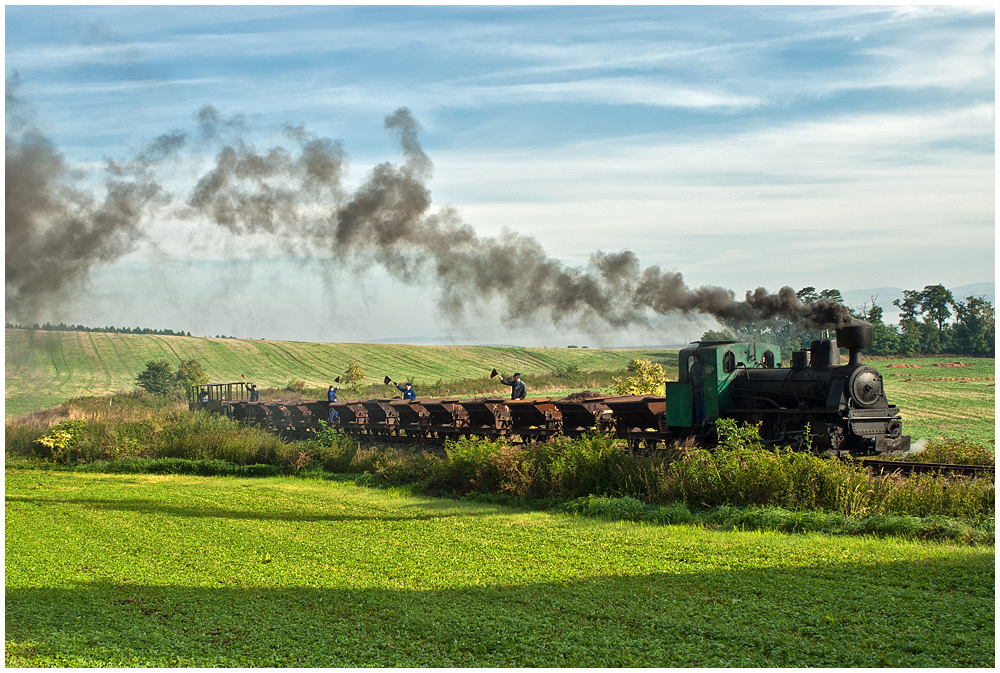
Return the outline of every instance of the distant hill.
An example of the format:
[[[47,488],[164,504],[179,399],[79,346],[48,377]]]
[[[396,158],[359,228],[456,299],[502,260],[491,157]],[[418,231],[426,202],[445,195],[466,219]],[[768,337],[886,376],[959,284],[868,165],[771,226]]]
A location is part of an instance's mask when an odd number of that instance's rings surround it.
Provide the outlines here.
[[[518,370],[528,376],[566,369],[570,366],[589,371],[621,371],[635,357],[666,362],[666,350],[648,349],[533,348],[486,346],[421,346],[390,344],[338,344],[176,336],[7,329],[5,357],[5,417],[49,408],[74,397],[106,394],[135,388],[135,378],[149,360],[167,359],[175,368],[180,361],[197,359],[213,382],[252,381],[263,387],[282,387],[291,381],[304,381],[308,387],[326,388],[355,361],[365,370],[369,383],[381,381],[386,374],[396,380],[431,383],[486,378],[493,367],[508,375]]]

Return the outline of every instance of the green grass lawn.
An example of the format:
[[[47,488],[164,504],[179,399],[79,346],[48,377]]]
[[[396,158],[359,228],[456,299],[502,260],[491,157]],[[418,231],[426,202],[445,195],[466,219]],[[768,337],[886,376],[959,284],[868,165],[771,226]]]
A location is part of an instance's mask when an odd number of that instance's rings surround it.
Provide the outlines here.
[[[687,526],[656,526],[578,518],[359,488],[353,482],[118,475],[7,470],[5,491],[6,661],[7,666],[475,667],[737,667],[993,667],[995,660],[995,549],[867,538],[713,531]]]

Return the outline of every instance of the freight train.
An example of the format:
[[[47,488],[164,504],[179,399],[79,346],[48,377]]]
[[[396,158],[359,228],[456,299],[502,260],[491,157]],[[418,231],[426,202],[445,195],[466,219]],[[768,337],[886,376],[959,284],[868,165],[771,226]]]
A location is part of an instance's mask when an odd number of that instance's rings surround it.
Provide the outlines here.
[[[836,329],[836,339],[814,339],[808,348],[793,353],[788,367],[782,366],[780,348],[772,344],[728,341],[700,341],[679,352],[678,380],[665,383],[664,394],[597,397],[574,395],[561,399],[541,398],[511,400],[500,397],[456,398],[379,399],[285,403],[247,401],[247,383],[210,384],[192,387],[192,407],[209,409],[242,421],[271,427],[284,434],[303,438],[321,428],[321,421],[347,434],[397,441],[439,442],[468,436],[517,438],[523,442],[544,440],[557,435],[575,436],[597,431],[625,440],[634,451],[645,452],[679,443],[712,446],[717,440],[714,421],[726,418],[759,425],[761,436],[768,443],[836,455],[871,455],[908,451],[911,437],[903,435],[899,409],[887,401],[880,373],[861,361],[860,351],[872,344],[873,329],[869,323],[857,323]],[[849,350],[848,362],[842,365],[840,348]]]

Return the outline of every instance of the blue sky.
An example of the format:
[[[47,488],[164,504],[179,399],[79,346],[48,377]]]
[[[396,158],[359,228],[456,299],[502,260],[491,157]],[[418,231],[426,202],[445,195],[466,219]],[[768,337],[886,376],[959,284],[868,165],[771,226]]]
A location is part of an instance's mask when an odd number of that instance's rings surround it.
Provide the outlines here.
[[[385,128],[385,119],[404,106],[420,126],[419,145],[434,166],[427,178],[433,213],[448,207],[481,237],[497,237],[506,229],[536,240],[550,257],[569,268],[583,267],[594,252],[632,251],[645,266],[681,273],[688,287],[721,286],[741,295],[755,288],[919,289],[934,282],[954,287],[995,280],[995,19],[993,7],[583,6],[297,6],[6,6],[5,69],[35,123],[99,197],[101,161],[132,158],[153,139],[173,130],[195,131],[194,113],[206,105],[242,122],[240,141],[259,149],[282,145],[282,127],[292,125],[341,143],[347,159],[344,189],[362,186],[377,163],[403,163],[399,140]],[[276,339],[359,341],[425,336],[464,342],[532,345],[674,343],[695,339],[713,322],[701,315],[658,315],[643,327],[615,328],[586,321],[554,326],[543,316],[514,316],[491,304],[475,319],[445,320],[434,280],[389,278],[379,264],[346,264],[314,255],[305,260],[266,235],[239,236],[175,208],[151,215],[127,253],[91,266],[76,284],[41,303],[39,318],[89,324],[128,324]],[[214,159],[209,149],[176,159],[160,179],[168,192],[183,196]]]

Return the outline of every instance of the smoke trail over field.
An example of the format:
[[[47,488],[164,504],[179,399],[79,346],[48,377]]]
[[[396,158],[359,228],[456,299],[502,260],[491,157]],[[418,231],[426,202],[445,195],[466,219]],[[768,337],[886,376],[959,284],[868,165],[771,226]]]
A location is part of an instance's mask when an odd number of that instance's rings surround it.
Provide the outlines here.
[[[404,161],[378,164],[355,191],[343,187],[347,158],[341,143],[315,136],[302,127],[284,127],[284,143],[259,150],[248,138],[248,126],[240,116],[227,119],[208,106],[196,113],[197,131],[166,133],[130,162],[105,162],[102,197],[81,188],[53,144],[27,125],[7,122],[7,311],[22,318],[36,311],[42,303],[84,279],[95,265],[112,261],[134,248],[143,235],[142,224],[153,210],[172,204],[172,215],[210,221],[236,236],[263,235],[296,254],[362,267],[377,264],[403,284],[430,283],[438,290],[438,309],[452,321],[475,315],[486,302],[496,300],[521,320],[617,327],[646,324],[652,316],[675,313],[702,314],[730,322],[780,316],[818,326],[843,324],[851,320],[845,307],[826,299],[804,305],[787,286],[773,295],[760,287],[739,302],[732,291],[718,287],[687,288],[681,274],[642,266],[633,252],[594,253],[585,268],[568,267],[549,256],[535,239],[507,230],[496,237],[482,237],[452,209],[433,209],[428,184],[434,168],[419,144],[420,126],[406,108],[386,118],[386,128],[398,137]],[[184,150],[195,156],[208,142],[217,146],[212,164],[185,193],[169,195],[156,179],[157,167]],[[8,121],[15,104],[8,81]]]
[[[6,129],[5,200],[6,213],[5,248],[6,310],[17,317],[30,318],[36,313],[40,303],[65,293],[84,280],[95,265],[113,261],[133,248],[142,235],[141,226],[148,208],[157,202],[161,190],[150,170],[150,165],[171,148],[169,138],[158,139],[145,154],[126,164],[107,160],[103,172],[103,195],[80,186],[81,180],[70,168],[52,142],[31,125],[22,102],[11,93],[17,81],[15,76],[7,80],[6,93],[7,125]]]
[[[311,139],[300,129],[301,150],[296,156],[278,147],[259,152],[246,145],[228,146],[217,155],[215,167],[198,182],[187,205],[233,232],[280,234],[286,242],[300,243],[312,254],[332,257],[345,262],[375,262],[401,282],[411,283],[430,275],[439,291],[439,309],[454,319],[474,311],[486,299],[499,299],[516,315],[555,321],[601,322],[616,328],[645,323],[650,315],[676,312],[705,314],[727,322],[779,316],[816,325],[842,324],[851,320],[846,308],[827,299],[804,305],[787,286],[774,295],[759,288],[738,302],[732,291],[717,287],[687,288],[680,273],[665,272],[655,266],[643,269],[633,252],[594,253],[586,268],[569,268],[549,256],[536,240],[507,230],[497,238],[483,238],[450,208],[432,212],[431,194],[426,185],[432,174],[432,163],[418,144],[419,126],[408,110],[402,108],[386,119],[386,127],[398,135],[405,160],[400,166],[385,162],[375,167],[364,184],[352,194],[344,194],[340,182],[344,157],[342,147],[327,140]],[[312,212],[318,202],[332,204],[320,213]]]

